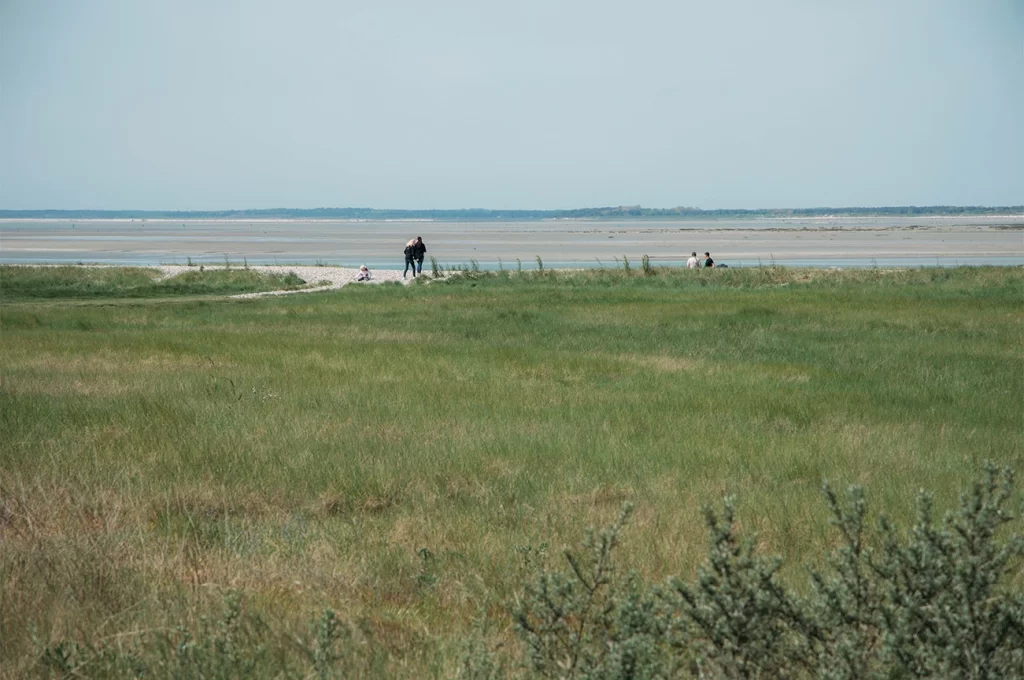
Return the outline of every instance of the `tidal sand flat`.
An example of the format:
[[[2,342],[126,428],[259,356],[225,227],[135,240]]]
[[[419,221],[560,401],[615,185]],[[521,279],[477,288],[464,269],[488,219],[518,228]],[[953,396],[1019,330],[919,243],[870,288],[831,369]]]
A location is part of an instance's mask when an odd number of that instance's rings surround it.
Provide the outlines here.
[[[845,218],[692,220],[551,220],[500,222],[415,221],[97,220],[7,220],[0,222],[0,263],[53,263],[88,262],[131,265],[203,263],[244,260],[254,264],[331,264],[351,267],[394,268],[402,266],[402,250],[409,237],[424,236],[429,256],[448,266],[478,262],[483,268],[515,267],[517,258],[529,268],[539,256],[548,267],[615,267],[617,257],[638,261],[645,254],[656,264],[679,265],[692,252],[711,252],[715,260],[735,267],[774,263],[808,266],[932,265],[977,264],[1008,265],[1024,264],[1024,215],[975,217]]]

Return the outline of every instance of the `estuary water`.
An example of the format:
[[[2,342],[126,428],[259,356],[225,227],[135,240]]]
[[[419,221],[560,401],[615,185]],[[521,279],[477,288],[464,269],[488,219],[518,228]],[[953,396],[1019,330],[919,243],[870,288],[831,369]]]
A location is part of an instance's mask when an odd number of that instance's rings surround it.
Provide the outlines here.
[[[374,221],[346,220],[50,220],[0,219],[0,263],[43,264],[78,263],[124,265],[253,263],[258,264],[313,264],[402,268],[404,243],[416,236],[423,236],[430,256],[443,266],[469,266],[475,262],[482,268],[536,268],[538,257],[546,267],[615,267],[625,258],[636,264],[646,254],[655,265],[681,266],[692,252],[710,252],[716,262],[738,267],[777,264],[793,266],[905,266],[1024,265],[1024,215],[975,217],[847,217],[651,220],[553,220],[472,222],[416,220]]]

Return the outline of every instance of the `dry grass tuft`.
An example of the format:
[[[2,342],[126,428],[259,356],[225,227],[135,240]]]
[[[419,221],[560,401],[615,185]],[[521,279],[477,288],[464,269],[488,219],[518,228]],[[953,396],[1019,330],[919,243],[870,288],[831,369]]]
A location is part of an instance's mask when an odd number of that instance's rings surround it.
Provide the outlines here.
[[[618,355],[619,360],[663,373],[683,373],[707,370],[709,368],[701,362],[690,358],[669,355],[647,356],[632,354]]]
[[[368,496],[363,502],[361,506],[362,511],[371,514],[379,514],[390,508],[394,505],[393,499],[385,497],[375,496]]]

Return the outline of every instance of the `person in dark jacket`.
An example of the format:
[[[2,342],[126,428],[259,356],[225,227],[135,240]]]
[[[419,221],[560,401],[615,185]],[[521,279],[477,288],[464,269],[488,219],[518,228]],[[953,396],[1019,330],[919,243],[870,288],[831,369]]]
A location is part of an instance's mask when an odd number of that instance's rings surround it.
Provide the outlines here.
[[[714,261],[711,257],[709,251],[704,253],[705,258],[702,264],[703,268],[713,268],[715,265]]]
[[[413,256],[416,263],[416,274],[421,273],[424,258],[426,250],[426,247],[421,237],[417,236],[413,245]]]
[[[412,238],[407,244],[404,250],[405,262],[405,270],[403,273],[403,279],[405,278],[411,266],[414,279],[417,273],[414,255],[414,251],[417,240]]]

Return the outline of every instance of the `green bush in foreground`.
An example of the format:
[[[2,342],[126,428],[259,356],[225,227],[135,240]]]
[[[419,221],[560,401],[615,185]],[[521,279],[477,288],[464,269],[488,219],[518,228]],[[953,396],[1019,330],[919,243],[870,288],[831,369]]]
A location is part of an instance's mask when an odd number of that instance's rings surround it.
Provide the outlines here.
[[[722,512],[704,511],[711,538],[709,557],[693,582],[673,577],[666,586],[647,586],[637,573],[619,574],[613,557],[633,507],[627,504],[611,528],[588,532],[579,549],[564,552],[568,571],[541,567],[508,610],[521,644],[500,654],[490,649],[484,629],[469,641],[460,668],[461,677],[478,679],[517,676],[557,678],[662,678],[688,676],[703,678],[999,678],[1024,677],[1024,598],[1004,583],[1024,554],[1024,535],[1018,532],[1001,537],[1004,527],[1017,519],[1008,507],[1013,497],[1011,469],[989,466],[983,479],[962,496],[960,507],[937,524],[932,517],[930,495],[919,495],[919,520],[905,535],[883,518],[879,519],[881,546],[866,546],[867,508],[862,489],[851,487],[845,504],[826,484],[825,493],[841,541],[830,556],[828,573],[812,572],[813,588],[806,597],[788,590],[775,577],[782,560],[758,555],[754,536],[741,539],[735,527],[733,502],[727,498]],[[325,677],[380,674],[367,639],[327,608],[304,639],[276,640],[271,624],[245,612],[240,596],[231,594],[218,621],[201,620],[197,628],[144,633],[129,644],[80,645],[68,640],[40,647],[38,671],[45,677]]]
[[[806,599],[788,590],[775,578],[782,560],[757,555],[753,536],[741,541],[735,529],[733,501],[727,499],[722,514],[705,509],[711,540],[710,556],[693,583],[673,578],[668,588],[643,586],[636,574],[616,579],[612,556],[629,510],[609,530],[587,536],[580,551],[566,553],[570,571],[542,571],[514,608],[513,617],[526,651],[524,665],[541,678],[672,678],[685,668],[697,677],[750,678],[820,677],[825,678],[941,677],[974,679],[1024,677],[1024,597],[1007,589],[1006,579],[1024,554],[1024,535],[1015,533],[999,541],[1000,528],[1016,519],[1008,507],[1012,497],[1012,470],[989,467],[984,479],[963,496],[959,510],[948,514],[939,525],[932,520],[930,494],[919,495],[920,519],[905,537],[883,517],[878,521],[883,544],[875,551],[865,544],[867,507],[861,488],[851,488],[846,506],[826,484],[825,493],[842,542],[829,558],[829,574],[812,573],[814,588]],[[477,647],[467,669],[496,667],[496,663]]]

